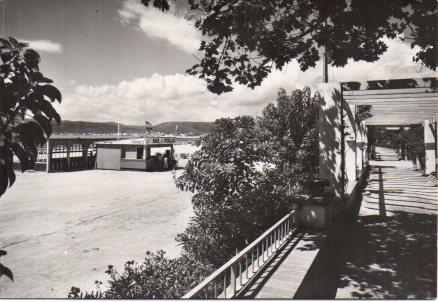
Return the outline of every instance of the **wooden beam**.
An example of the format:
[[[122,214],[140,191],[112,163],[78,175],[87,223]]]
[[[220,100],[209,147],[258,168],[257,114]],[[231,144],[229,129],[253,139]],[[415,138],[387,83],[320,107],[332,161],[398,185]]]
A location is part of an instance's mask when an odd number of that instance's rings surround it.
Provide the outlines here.
[[[371,118],[366,120],[365,123],[367,125],[377,124],[381,125],[385,125],[389,124],[393,125],[402,124],[407,124],[411,123],[412,124],[419,123],[423,123],[425,118],[423,117],[399,117],[395,118]]]
[[[416,106],[428,106],[426,105],[436,106],[438,103],[436,100],[426,100],[411,102],[413,101],[403,101],[389,100],[369,101],[365,100],[363,101],[358,101],[348,102],[346,103],[352,104],[357,103],[354,105],[367,105],[376,106],[380,105],[385,106],[407,106],[411,105]]]
[[[370,105],[382,103],[395,103],[393,104],[410,103],[414,104],[416,103],[423,102],[427,103],[429,102],[438,104],[438,94],[434,95],[431,95],[427,97],[419,97],[399,98],[395,98],[388,96],[385,98],[376,98],[376,99],[368,97],[367,99],[354,99],[344,98],[347,102],[348,103],[352,105]]]
[[[425,108],[438,109],[438,104],[431,103],[427,103],[415,104],[405,103],[407,104],[376,104],[372,105],[372,108],[375,109],[382,109],[389,108],[393,109],[402,108],[410,108],[414,109],[421,108],[421,109]]]
[[[425,98],[438,97],[438,93],[436,92],[432,92],[434,93],[408,93],[404,94],[396,93],[390,94],[368,95],[343,95],[344,99],[349,100],[353,100],[374,99],[388,99],[413,98]]]
[[[389,89],[367,90],[342,91],[343,96],[355,96],[374,95],[397,94],[410,94],[427,93],[431,93],[436,92],[438,91],[434,88],[407,88],[403,89]]]
[[[415,114],[422,115],[420,114],[433,115],[438,114],[438,110],[427,109],[422,109],[402,108],[388,108],[384,109],[380,108],[378,109],[372,109],[370,112],[373,114],[387,114],[396,115],[400,113],[406,113]]]

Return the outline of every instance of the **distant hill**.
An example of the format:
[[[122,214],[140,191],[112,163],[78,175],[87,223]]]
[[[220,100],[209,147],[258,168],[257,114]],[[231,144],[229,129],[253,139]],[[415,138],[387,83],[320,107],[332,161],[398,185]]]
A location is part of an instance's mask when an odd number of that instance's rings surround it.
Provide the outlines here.
[[[113,122],[99,122],[75,121],[63,120],[60,125],[52,124],[54,134],[98,134],[112,134],[117,133],[117,123]],[[183,134],[192,134],[196,135],[203,134],[210,132],[214,127],[213,123],[205,122],[166,122],[153,126],[153,131],[169,134],[174,134],[175,132],[176,126],[178,126],[178,133]],[[120,124],[120,132],[129,134],[140,133],[144,133],[145,129],[145,125],[130,125]]]
[[[175,133],[176,127],[178,125],[178,133],[182,133],[189,134],[189,133],[196,134],[203,134],[211,132],[214,128],[214,124],[210,122],[166,122],[153,126],[153,130],[165,133]]]

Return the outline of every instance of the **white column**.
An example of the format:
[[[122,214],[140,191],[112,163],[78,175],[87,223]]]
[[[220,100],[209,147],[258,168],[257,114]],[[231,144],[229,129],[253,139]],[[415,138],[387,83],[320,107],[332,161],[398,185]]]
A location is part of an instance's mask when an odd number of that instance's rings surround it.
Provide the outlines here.
[[[356,168],[358,171],[362,171],[363,166],[364,152],[364,128],[363,123],[360,123],[360,124],[357,129],[356,138],[357,147],[356,150]]]
[[[363,150],[363,163],[366,165],[368,165],[369,158],[367,157],[369,156],[367,151],[368,149],[368,129],[364,123],[363,125],[363,139],[364,143]]]
[[[355,106],[351,105],[344,101],[343,112],[344,129],[345,151],[345,185],[348,185],[348,182],[352,182],[356,181],[356,136],[357,128]]]
[[[425,174],[430,174],[434,172],[436,172],[436,153],[435,155],[436,144],[434,134],[433,132],[434,130],[429,120],[425,120],[424,123],[424,132],[425,154]]]
[[[332,82],[319,84],[319,90],[321,97],[319,108],[319,152],[320,156],[319,161],[319,174],[320,178],[325,179],[330,183],[330,187],[335,193],[336,197],[341,198],[343,194],[342,167],[342,155],[341,151],[342,141],[342,131],[341,127],[342,117],[342,102],[341,87],[339,82]]]
[[[50,166],[52,158],[52,149],[50,145],[50,138],[48,138],[46,143],[47,145],[46,163],[46,172],[49,172],[50,170]]]

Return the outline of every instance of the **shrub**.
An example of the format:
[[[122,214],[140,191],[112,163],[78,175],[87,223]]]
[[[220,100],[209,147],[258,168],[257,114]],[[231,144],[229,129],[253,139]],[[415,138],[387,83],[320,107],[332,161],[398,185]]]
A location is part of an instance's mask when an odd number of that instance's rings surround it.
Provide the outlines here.
[[[173,259],[166,258],[164,251],[161,250],[156,253],[147,252],[143,263],[139,265],[133,261],[125,262],[124,271],[119,274],[111,264],[106,272],[109,276],[109,287],[106,291],[87,292],[83,292],[77,287],[72,287],[67,298],[79,299],[77,298],[94,299],[100,298],[111,299],[133,299],[140,298],[144,299],[163,298],[167,299],[180,297],[194,287],[209,275],[212,271],[212,267],[201,263],[186,256],[186,255]],[[95,283],[102,283],[97,281]]]
[[[270,194],[274,190],[262,170],[258,169],[257,164],[263,159],[260,147],[260,131],[255,129],[255,122],[252,117],[244,116],[233,119],[220,119],[215,122],[216,126],[214,130],[203,139],[201,149],[193,154],[183,174],[177,181],[177,185],[182,189],[193,191],[192,201],[194,209],[194,215],[184,233],[178,235],[177,240],[181,242],[189,255],[200,261],[212,264],[216,267],[229,260],[232,255],[253,240],[287,212],[287,206]]]
[[[156,254],[148,253],[142,265],[138,266],[131,261],[126,263],[123,274],[118,274],[111,266],[107,272],[110,276],[109,289],[104,292],[83,293],[75,287],[70,291],[69,298],[170,298],[179,297],[202,281],[215,269],[231,258],[237,250],[242,249],[287,213],[296,194],[301,192],[301,186],[303,182],[317,177],[318,158],[318,94],[312,97],[309,88],[293,91],[291,96],[286,95],[285,90],[280,90],[276,105],[270,104],[265,109],[257,127],[254,118],[247,116],[218,119],[212,132],[202,139],[200,149],[192,155],[182,175],[177,179],[176,184],[180,189],[194,192],[192,199],[194,215],[184,233],[178,235],[177,240],[182,243],[184,251],[183,256],[175,259],[166,259],[162,250]]]
[[[265,170],[269,179],[273,184],[276,190],[275,194],[277,198],[285,198],[289,200],[293,199],[297,193],[301,193],[304,182],[318,178],[319,149],[318,144],[318,137],[319,133],[318,124],[318,111],[319,93],[312,96],[309,86],[301,90],[294,90],[289,97],[284,89],[280,89],[276,103],[272,103],[266,106],[261,117],[258,120],[262,134],[265,161],[269,163],[271,168]]]

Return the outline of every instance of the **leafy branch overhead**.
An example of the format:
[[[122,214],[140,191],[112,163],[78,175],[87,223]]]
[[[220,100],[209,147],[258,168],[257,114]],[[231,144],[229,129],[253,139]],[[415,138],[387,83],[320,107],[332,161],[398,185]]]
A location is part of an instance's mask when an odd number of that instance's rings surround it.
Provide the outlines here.
[[[37,158],[37,146],[43,147],[52,132],[51,120],[55,120],[57,124],[61,123],[61,118],[52,105],[53,102],[61,102],[62,97],[58,89],[51,85],[53,81],[45,77],[39,70],[40,57],[38,53],[28,48],[28,44],[19,42],[10,36],[8,40],[0,38],[0,57],[2,61],[0,68],[0,196],[6,191],[7,187],[12,185],[15,180],[15,174],[13,168],[13,154],[19,159],[23,171],[32,168]]]
[[[186,72],[206,80],[209,90],[218,94],[232,90],[232,81],[254,88],[259,85],[273,68],[282,69],[286,63],[295,58],[303,71],[314,66],[320,59],[324,48],[332,66],[345,66],[348,60],[374,62],[387,50],[387,45],[380,39],[385,37],[393,38],[402,35],[403,39],[413,47],[420,47],[413,60],[431,69],[436,70],[437,62],[436,50],[437,46],[437,0],[330,0],[290,0],[286,1],[256,0],[187,0],[196,17],[195,25],[202,33],[204,37],[199,49],[203,55],[199,62]],[[140,0],[143,5],[152,5],[164,11],[169,9],[169,2],[165,0]]]

